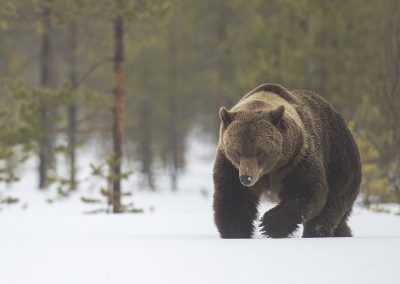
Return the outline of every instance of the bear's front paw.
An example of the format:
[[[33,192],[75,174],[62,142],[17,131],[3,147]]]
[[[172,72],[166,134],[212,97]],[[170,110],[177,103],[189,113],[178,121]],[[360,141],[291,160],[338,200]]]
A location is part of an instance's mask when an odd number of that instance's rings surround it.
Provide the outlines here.
[[[288,237],[294,233],[299,227],[297,223],[289,216],[283,212],[282,212],[276,207],[265,213],[263,217],[259,226],[263,235],[267,237],[274,238],[284,238]]]

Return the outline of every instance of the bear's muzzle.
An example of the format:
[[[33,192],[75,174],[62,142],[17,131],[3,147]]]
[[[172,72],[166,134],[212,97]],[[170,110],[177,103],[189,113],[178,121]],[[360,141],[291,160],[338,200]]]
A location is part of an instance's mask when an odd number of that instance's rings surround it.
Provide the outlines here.
[[[256,157],[247,158],[243,157],[240,158],[239,171],[239,178],[242,184],[247,187],[253,186],[257,181],[259,177],[259,168]]]

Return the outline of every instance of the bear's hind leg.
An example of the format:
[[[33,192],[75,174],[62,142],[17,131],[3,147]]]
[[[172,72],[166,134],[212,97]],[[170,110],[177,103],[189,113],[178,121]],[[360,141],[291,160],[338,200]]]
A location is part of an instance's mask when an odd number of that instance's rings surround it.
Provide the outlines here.
[[[351,230],[346,221],[342,221],[337,227],[334,231],[334,236],[337,237],[352,237],[352,233]]]
[[[308,221],[304,224],[304,228],[302,237],[305,238],[311,238],[328,237],[332,237],[333,235],[333,231],[334,227],[332,226],[327,226],[327,224],[322,223],[317,216],[317,217],[309,221]]]
[[[344,231],[346,222],[347,214],[343,212],[350,211],[345,207],[346,203],[336,199],[328,199],[325,206],[322,210],[321,213],[314,218],[304,223],[303,238],[324,237],[331,237],[335,236],[335,229],[340,228],[339,229],[338,233],[342,228]],[[339,225],[342,225],[342,219],[345,223],[339,228]]]
[[[350,212],[348,212],[343,218],[341,222],[339,224],[334,231],[334,236],[337,237],[352,237],[352,232],[350,228],[347,223],[347,219],[350,214]]]

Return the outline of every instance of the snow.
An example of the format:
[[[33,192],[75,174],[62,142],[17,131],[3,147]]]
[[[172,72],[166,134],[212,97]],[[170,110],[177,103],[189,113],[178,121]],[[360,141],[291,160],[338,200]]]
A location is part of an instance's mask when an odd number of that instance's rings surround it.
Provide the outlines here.
[[[4,208],[0,213],[0,283],[8,284],[17,283],[182,283],[398,283],[398,257],[400,253],[400,216],[386,213],[377,213],[356,207],[350,221],[355,237],[351,238],[305,239],[298,238],[284,239],[264,239],[258,234],[251,240],[221,240],[213,223],[211,206],[212,198],[211,167],[213,152],[213,145],[202,146],[194,141],[191,145],[190,166],[180,181],[178,193],[171,193],[162,188],[160,193],[133,190],[135,205],[144,209],[144,213],[114,215],[81,213],[96,207],[80,202],[82,191],[67,199],[48,204],[45,200],[51,193],[38,192],[34,187],[35,179],[28,166],[26,177],[13,188],[0,188],[0,192],[20,197],[22,202]],[[133,178],[125,184],[125,188],[137,188],[137,179]],[[88,190],[83,194],[95,195],[96,191]],[[265,211],[270,205],[263,205],[260,210]],[[167,184],[166,177],[160,186]]]

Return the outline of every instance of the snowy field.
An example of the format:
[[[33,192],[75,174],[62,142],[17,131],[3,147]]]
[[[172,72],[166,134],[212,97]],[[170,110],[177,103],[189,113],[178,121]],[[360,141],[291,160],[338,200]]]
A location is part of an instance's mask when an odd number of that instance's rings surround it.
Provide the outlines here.
[[[221,283],[399,283],[400,229],[400,216],[384,213],[376,213],[356,207],[350,221],[355,237],[351,238],[307,239],[296,238],[286,239],[263,239],[259,234],[250,240],[220,240],[212,219],[212,197],[211,166],[214,147],[191,143],[189,167],[179,184],[180,192],[173,194],[162,188],[161,193],[150,193],[134,189],[132,197],[137,207],[143,208],[145,213],[116,215],[81,213],[98,207],[80,202],[83,190],[67,199],[48,204],[45,196],[51,197],[51,192],[41,193],[34,189],[36,180],[32,173],[12,188],[0,188],[0,192],[19,197],[22,202],[6,207],[0,213],[0,284],[25,283],[33,284],[62,283]],[[137,188],[137,180],[133,179],[125,183],[125,188]],[[168,183],[166,177],[159,182],[160,187]],[[87,189],[86,195],[95,195],[96,191]],[[268,205],[263,205],[259,211],[265,211]]]

